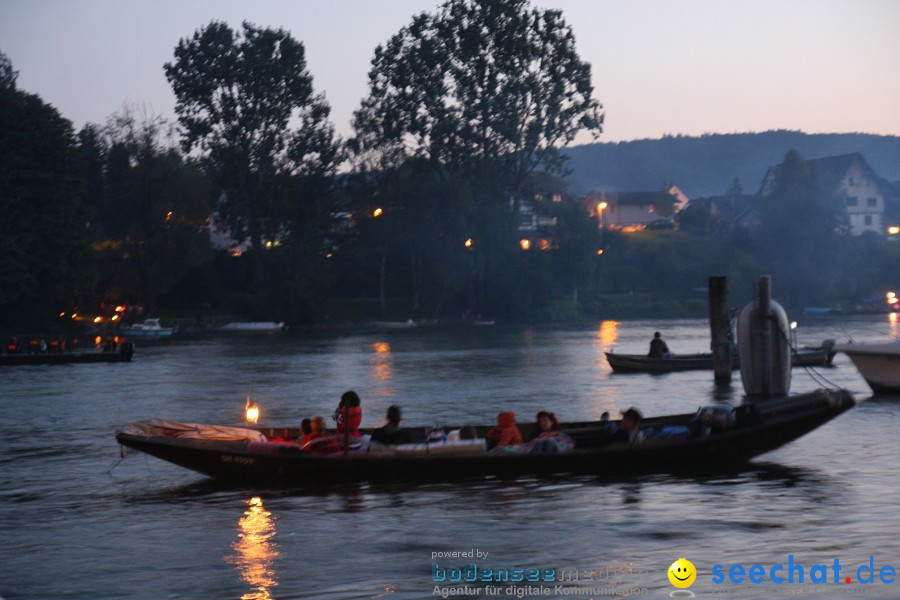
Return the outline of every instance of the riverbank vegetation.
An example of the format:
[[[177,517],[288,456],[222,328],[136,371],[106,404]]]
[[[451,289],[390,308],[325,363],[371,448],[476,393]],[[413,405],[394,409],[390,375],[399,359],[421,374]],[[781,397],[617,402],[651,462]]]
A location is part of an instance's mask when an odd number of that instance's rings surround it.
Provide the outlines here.
[[[900,244],[876,235],[849,237],[840,204],[805,170],[803,156],[789,152],[775,194],[758,204],[760,227],[703,227],[624,233],[605,229],[584,198],[566,191],[567,162],[560,149],[580,134],[601,135],[604,114],[594,95],[590,66],[577,55],[574,36],[559,11],[533,8],[526,0],[449,0],[432,14],[421,14],[374,51],[367,93],[354,117],[354,137],[340,140],[329,120],[329,107],[307,71],[303,43],[282,30],[211,22],[180,41],[164,71],[177,98],[177,124],[128,105],[102,125],[88,124],[78,132],[55,108],[17,87],[14,66],[0,54],[0,164],[0,328],[70,328],[72,314],[108,315],[116,305],[140,306],[145,314],[208,317],[217,313],[304,326],[376,320],[450,320],[565,321],[600,318],[703,316],[706,312],[706,282],[710,275],[728,275],[734,300],[744,302],[759,274],[773,274],[775,296],[794,306],[852,303],[900,285]]]

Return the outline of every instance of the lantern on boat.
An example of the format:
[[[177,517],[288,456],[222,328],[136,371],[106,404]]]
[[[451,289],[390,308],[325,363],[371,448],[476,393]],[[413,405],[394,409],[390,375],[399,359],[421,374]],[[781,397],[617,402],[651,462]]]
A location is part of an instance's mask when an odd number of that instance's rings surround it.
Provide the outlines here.
[[[260,410],[258,405],[254,402],[248,396],[246,400],[246,405],[245,410],[246,418],[247,422],[252,423],[257,423],[260,414]]]

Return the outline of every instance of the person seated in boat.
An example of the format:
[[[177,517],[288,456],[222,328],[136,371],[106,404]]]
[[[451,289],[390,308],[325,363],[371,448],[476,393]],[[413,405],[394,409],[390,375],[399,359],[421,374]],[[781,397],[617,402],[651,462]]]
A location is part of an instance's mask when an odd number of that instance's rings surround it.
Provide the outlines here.
[[[300,433],[297,439],[298,443],[303,444],[312,439],[312,421],[308,418],[304,418],[301,422],[300,429]],[[323,428],[324,426],[324,419],[323,421]]]
[[[508,411],[498,413],[497,425],[488,431],[485,437],[489,448],[517,446],[523,444],[523,439],[520,431],[517,426],[514,412]]]
[[[338,436],[326,432],[325,418],[319,416],[314,416],[310,423],[311,432],[306,438],[304,442],[301,446],[301,451],[313,454],[332,454],[341,452],[341,446]]]
[[[640,443],[644,440],[645,434],[638,428],[643,417],[641,413],[638,409],[632,407],[621,412],[622,418],[615,433],[613,435],[612,442]]]
[[[562,453],[574,450],[575,443],[571,437],[562,432],[558,419],[554,413],[546,411],[540,411],[536,417],[537,436],[530,441],[526,448],[528,452],[543,453]]]
[[[657,331],[651,341],[648,356],[652,358],[665,358],[671,355],[670,351],[665,341],[661,337],[661,333]]]
[[[374,430],[371,435],[371,442],[381,443],[387,445],[393,445],[411,443],[411,437],[408,431],[400,427],[400,423],[402,418],[400,406],[392,405],[387,409],[387,422],[384,426]]]
[[[361,437],[359,430],[362,418],[361,400],[355,391],[350,391],[346,392],[342,395],[338,406],[333,414],[333,418],[337,424],[337,434],[343,436],[346,427],[350,437]]]

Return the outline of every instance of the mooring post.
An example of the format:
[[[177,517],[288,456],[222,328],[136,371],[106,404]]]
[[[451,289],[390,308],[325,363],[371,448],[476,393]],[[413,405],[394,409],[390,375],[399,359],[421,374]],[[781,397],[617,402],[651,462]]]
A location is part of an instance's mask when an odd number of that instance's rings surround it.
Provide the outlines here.
[[[771,276],[761,276],[759,282],[758,317],[760,321],[760,351],[762,394],[770,397],[773,393],[773,382],[772,378],[773,370],[773,338],[773,323],[771,289]]]
[[[709,280],[709,316],[711,335],[711,345],[715,382],[723,384],[731,383],[732,378],[732,362],[733,351],[730,330],[727,283],[727,278],[723,276],[711,276]]]

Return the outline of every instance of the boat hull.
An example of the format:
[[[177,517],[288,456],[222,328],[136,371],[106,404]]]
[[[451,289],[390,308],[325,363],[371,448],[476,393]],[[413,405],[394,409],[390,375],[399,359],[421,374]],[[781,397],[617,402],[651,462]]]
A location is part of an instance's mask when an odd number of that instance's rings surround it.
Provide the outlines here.
[[[145,329],[123,328],[121,330],[121,334],[127,337],[156,338],[165,338],[172,337],[174,333],[174,328],[166,328],[157,330]]]
[[[120,444],[217,479],[299,485],[349,481],[438,481],[490,476],[505,478],[524,475],[587,474],[616,478],[655,472],[698,472],[740,467],[756,456],[775,449],[822,425],[854,405],[852,395],[842,391],[821,391],[810,394],[737,407],[737,425],[731,430],[697,437],[651,439],[641,444],[614,442],[598,434],[602,424],[593,422],[568,424],[564,429],[576,442],[575,452],[556,454],[441,454],[372,456],[365,453],[323,456],[307,455],[291,444],[256,444],[248,442],[174,438],[163,435],[142,435],[120,432],[116,437]],[[688,423],[693,415],[676,416],[646,420],[648,427]]]
[[[0,355],[0,366],[40,365],[45,364],[51,365],[85,363],[106,363],[131,362],[134,351],[133,346],[124,346],[117,351],[91,352],[38,353],[30,354],[8,354]]]
[[[667,357],[650,357],[646,355],[632,354],[623,354],[608,352],[606,356],[609,364],[613,371],[617,373],[662,373],[693,370],[713,370],[713,365],[712,353],[706,353],[671,355]],[[828,346],[818,348],[805,348],[792,353],[792,367],[831,366],[835,351]],[[739,359],[735,354],[732,358],[732,370],[738,369],[740,365]]]
[[[838,350],[848,355],[862,376],[875,394],[895,394],[900,393],[900,343],[895,342],[884,344],[854,344],[839,346]]]

